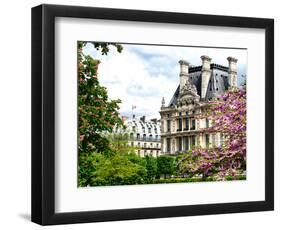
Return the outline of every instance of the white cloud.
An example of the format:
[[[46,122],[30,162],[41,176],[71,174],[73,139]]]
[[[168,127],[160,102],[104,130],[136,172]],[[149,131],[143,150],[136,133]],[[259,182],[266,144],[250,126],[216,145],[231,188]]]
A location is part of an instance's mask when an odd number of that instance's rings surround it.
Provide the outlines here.
[[[212,58],[212,62],[223,65],[228,65],[226,58],[232,56],[238,58],[238,70],[245,71],[247,56],[245,50],[185,47],[161,46],[133,45],[123,45],[124,48],[122,53],[118,53],[114,47],[111,47],[110,51],[107,55],[102,55],[94,49],[92,45],[87,45],[84,51],[96,58],[101,60],[98,73],[101,84],[107,87],[110,98],[114,99],[119,98],[123,101],[120,110],[121,114],[130,115],[131,111],[132,105],[136,105],[135,114],[140,115],[145,115],[149,117],[159,117],[159,112],[161,104],[161,100],[164,95],[167,104],[171,98],[179,82],[179,70],[178,61],[181,59],[187,60],[191,65],[201,65],[201,57],[204,53]]]

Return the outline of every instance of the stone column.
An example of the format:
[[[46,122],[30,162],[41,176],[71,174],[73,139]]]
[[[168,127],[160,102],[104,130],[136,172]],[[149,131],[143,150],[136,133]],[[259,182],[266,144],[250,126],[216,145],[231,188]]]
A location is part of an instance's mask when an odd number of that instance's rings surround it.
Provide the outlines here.
[[[201,55],[202,65],[202,69],[201,86],[201,98],[205,98],[209,82],[211,75],[211,71],[210,66],[211,62],[211,58],[205,55],[203,55],[202,57]]]
[[[201,147],[205,147],[206,146],[205,143],[204,136],[201,132],[199,135],[199,139],[200,141],[199,140],[200,144]]]
[[[170,153],[173,154],[175,153],[176,149],[176,142],[175,137],[172,137],[171,140],[171,149]]]
[[[188,80],[189,68],[189,64],[188,62],[184,60],[180,60],[179,62],[180,66],[180,75],[179,73],[180,79],[180,91],[184,85],[187,81]]]
[[[227,59],[229,64],[228,77],[229,88],[230,87],[237,87],[237,61],[239,60],[233,57],[228,57]]]

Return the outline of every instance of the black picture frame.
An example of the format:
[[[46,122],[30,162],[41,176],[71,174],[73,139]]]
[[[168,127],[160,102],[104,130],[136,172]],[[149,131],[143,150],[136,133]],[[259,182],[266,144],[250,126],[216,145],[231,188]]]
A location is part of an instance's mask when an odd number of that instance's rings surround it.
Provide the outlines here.
[[[65,224],[91,222],[124,220],[150,218],[156,218],[216,214],[274,210],[274,204],[274,20],[270,19],[192,14],[118,9],[52,5],[41,5],[32,8],[32,210],[32,221],[42,225]],[[164,207],[145,208],[63,213],[55,213],[55,73],[55,17],[63,17],[97,19],[119,20],[145,22],[183,24],[203,25],[248,28],[258,28],[265,29],[265,108],[265,187],[265,201],[227,203]]]

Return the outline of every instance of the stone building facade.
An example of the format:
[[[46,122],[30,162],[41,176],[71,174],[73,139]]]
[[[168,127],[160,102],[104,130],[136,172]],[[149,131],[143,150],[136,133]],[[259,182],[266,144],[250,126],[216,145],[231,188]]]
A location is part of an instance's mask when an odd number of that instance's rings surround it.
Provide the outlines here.
[[[136,154],[137,154],[142,157],[147,155],[151,155],[155,157],[160,156],[161,152],[160,126],[160,120],[155,119],[147,120],[146,120],[144,115],[140,119],[136,119],[134,116],[133,119],[127,120],[124,122],[126,126],[126,132],[128,132],[130,138],[129,145],[133,147],[136,147]]]
[[[179,81],[180,83],[167,106],[163,97],[160,113],[161,117],[161,141],[162,145],[161,152],[164,154],[175,154],[189,150],[196,145],[205,148],[222,145],[224,137],[220,133],[212,134],[207,132],[205,128],[207,128],[211,125],[209,119],[205,118],[199,118],[206,110],[206,106],[210,100],[217,99],[219,95],[223,93],[231,87],[237,87],[237,59],[232,57],[228,57],[228,67],[212,63],[211,62],[211,58],[207,56],[201,56],[202,64],[201,66],[191,67],[188,62],[183,60],[179,61],[180,67]]]

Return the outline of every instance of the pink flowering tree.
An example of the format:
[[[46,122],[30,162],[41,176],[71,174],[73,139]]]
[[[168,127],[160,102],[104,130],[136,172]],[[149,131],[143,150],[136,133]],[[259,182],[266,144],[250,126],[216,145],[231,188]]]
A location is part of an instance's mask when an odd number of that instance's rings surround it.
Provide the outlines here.
[[[218,146],[213,146],[212,148],[206,149],[199,147],[195,148],[188,153],[179,157],[178,166],[181,173],[186,173],[192,176],[195,175],[202,175],[203,181],[209,176],[213,176],[218,180],[222,180],[228,177],[235,179],[239,175],[245,173],[246,169],[246,90],[236,88],[230,90],[219,98],[221,99],[210,102],[209,108],[207,110],[207,116],[211,121],[211,127],[204,130],[211,134],[220,134],[223,138],[223,142]]]

